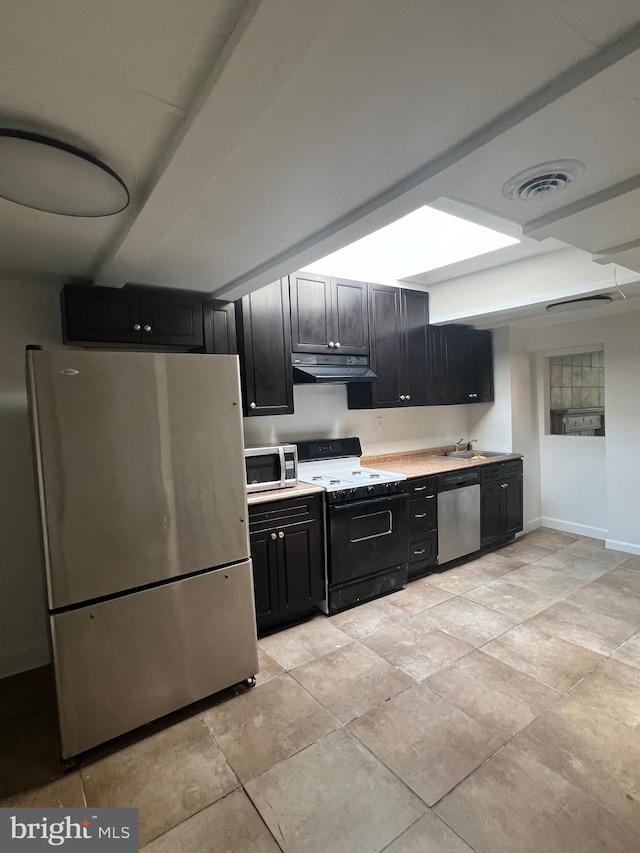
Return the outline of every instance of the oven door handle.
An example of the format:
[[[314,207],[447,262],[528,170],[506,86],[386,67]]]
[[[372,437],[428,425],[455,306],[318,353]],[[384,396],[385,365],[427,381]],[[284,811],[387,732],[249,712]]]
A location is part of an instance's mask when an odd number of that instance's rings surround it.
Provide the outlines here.
[[[351,513],[355,510],[360,511],[366,507],[370,508],[372,512],[381,505],[385,508],[394,508],[408,502],[408,495],[405,493],[390,495],[383,495],[379,497],[349,501],[339,504],[328,505],[330,514],[336,514]]]

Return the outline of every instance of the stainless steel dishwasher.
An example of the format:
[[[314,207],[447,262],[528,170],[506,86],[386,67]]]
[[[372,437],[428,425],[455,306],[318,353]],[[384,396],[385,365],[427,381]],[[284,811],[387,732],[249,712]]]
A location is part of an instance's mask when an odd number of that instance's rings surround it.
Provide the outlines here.
[[[481,507],[479,473],[477,469],[458,471],[437,475],[438,506],[438,563],[443,564],[479,550],[481,541],[480,521]]]

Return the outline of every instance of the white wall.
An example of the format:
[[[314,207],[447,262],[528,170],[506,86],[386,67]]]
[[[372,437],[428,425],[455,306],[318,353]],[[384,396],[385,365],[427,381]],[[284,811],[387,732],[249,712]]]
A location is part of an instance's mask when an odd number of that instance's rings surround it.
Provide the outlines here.
[[[8,675],[46,663],[49,657],[45,612],[41,547],[25,385],[24,351],[26,344],[61,345],[61,325],[59,303],[60,286],[33,282],[0,280],[0,593],[0,678]]]
[[[353,435],[360,437],[364,455],[371,455],[452,444],[461,438],[470,439],[469,409],[473,406],[416,407],[368,410],[347,410],[346,385],[294,385],[294,414],[285,416],[244,418],[245,443],[256,444],[319,437],[343,437]]]
[[[603,344],[605,355],[605,404],[606,434],[604,438],[547,436],[540,430],[542,517],[561,529],[580,531],[582,526],[596,535],[603,529],[608,546],[640,554],[640,525],[638,521],[638,506],[640,502],[640,454],[636,449],[640,427],[640,312],[632,311],[597,320],[581,321],[530,330],[527,347],[540,361],[544,353],[574,347],[592,349]]]

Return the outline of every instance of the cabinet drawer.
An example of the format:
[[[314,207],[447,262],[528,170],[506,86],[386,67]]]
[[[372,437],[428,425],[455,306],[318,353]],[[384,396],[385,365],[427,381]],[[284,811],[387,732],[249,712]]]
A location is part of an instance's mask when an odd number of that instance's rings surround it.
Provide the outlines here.
[[[437,530],[432,532],[420,538],[411,541],[409,549],[409,565],[418,563],[435,564],[437,557]]]
[[[409,519],[410,529],[412,532],[420,530],[431,530],[437,527],[437,503],[436,494],[409,500]]]
[[[320,520],[322,508],[321,501],[321,495],[312,495],[305,498],[293,498],[261,504],[250,507],[249,514],[249,530],[250,534],[258,533],[275,528],[313,520]]]
[[[407,493],[412,497],[417,497],[435,493],[436,489],[436,475],[426,477],[410,479],[406,481],[405,486]]]
[[[523,464],[521,459],[516,459],[505,462],[479,466],[482,483],[490,483],[501,479],[509,475],[518,475],[523,473]]]

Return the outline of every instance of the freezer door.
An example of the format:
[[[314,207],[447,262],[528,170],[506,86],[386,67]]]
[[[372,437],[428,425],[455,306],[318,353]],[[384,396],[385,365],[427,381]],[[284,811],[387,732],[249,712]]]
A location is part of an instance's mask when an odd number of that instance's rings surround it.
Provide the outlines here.
[[[63,757],[70,757],[177,709],[236,683],[257,673],[258,664],[251,560],[239,564],[52,616],[51,625]]]
[[[40,491],[49,606],[54,609],[197,571],[239,561],[249,556],[239,377],[237,356],[60,350],[28,352],[28,377]]]

